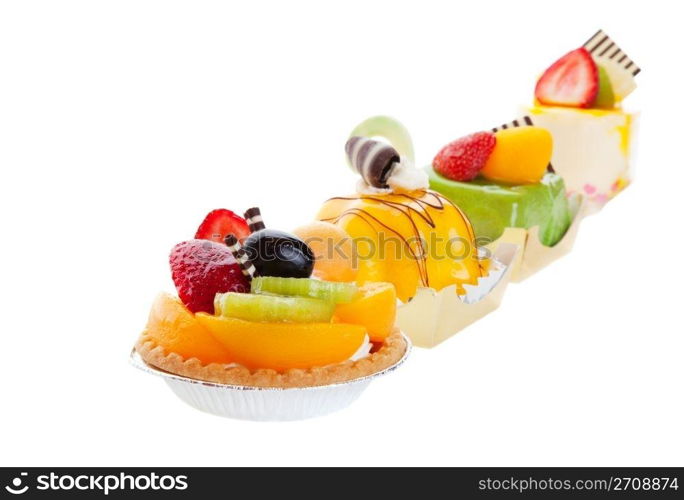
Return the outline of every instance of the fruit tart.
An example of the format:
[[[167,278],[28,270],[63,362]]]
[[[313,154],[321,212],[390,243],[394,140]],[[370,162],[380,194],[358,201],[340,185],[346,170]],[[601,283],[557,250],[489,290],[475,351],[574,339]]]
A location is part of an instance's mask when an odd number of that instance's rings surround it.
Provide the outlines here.
[[[135,345],[135,361],[140,367],[165,376],[176,393],[193,406],[219,415],[260,420],[284,420],[308,417],[338,409],[352,401],[373,377],[391,370],[402,362],[409,350],[408,341],[395,326],[396,290],[390,282],[369,282],[359,287],[355,282],[327,281],[311,277],[315,262],[313,250],[294,234],[266,228],[258,208],[247,210],[245,219],[226,209],[212,211],[200,226],[194,239],[177,244],[170,253],[171,274],[178,294],[161,293],[153,304],[146,327]]]
[[[568,198],[563,178],[555,172],[551,164],[553,141],[551,132],[533,124],[529,116],[520,119],[488,131],[478,132],[451,142],[441,149],[427,168],[431,187],[445,196],[463,210],[472,222],[476,236],[481,244],[494,248],[502,241],[515,242],[523,247],[514,269],[513,281],[520,281],[569,251],[575,236],[581,197],[575,196]]]
[[[530,115],[536,124],[549,130],[554,138],[553,166],[564,179],[569,192],[583,193],[594,211],[599,209],[629,183],[637,115],[623,109],[623,102],[636,88],[635,78],[641,70],[614,41],[604,31],[600,30],[581,47],[571,51],[552,64],[542,75],[536,83],[534,105],[525,109],[524,113]]]
[[[429,189],[427,173],[413,166],[412,145],[408,131],[398,122],[388,117],[375,117],[360,124],[346,143],[345,151],[349,165],[358,177],[356,193],[331,198],[323,204],[312,223],[296,229],[294,233],[314,245],[317,258],[313,273],[327,280],[354,279],[359,286],[376,281],[393,283],[399,300],[398,324],[411,338],[415,345],[429,347],[439,343],[498,306],[508,279],[507,267],[515,251],[513,247],[507,249],[505,261],[480,258],[473,228],[466,214],[444,195]],[[334,257],[343,253],[351,254],[351,258]],[[319,254],[333,257],[317,259]],[[334,252],[344,248],[345,252]]]

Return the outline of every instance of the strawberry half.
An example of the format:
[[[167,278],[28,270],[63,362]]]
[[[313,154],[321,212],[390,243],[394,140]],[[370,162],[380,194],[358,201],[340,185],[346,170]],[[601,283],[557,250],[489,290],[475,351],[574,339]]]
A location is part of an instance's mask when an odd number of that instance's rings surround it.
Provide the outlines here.
[[[170,253],[169,260],[173,280],[181,300],[192,313],[201,312],[214,313],[214,299],[217,293],[234,292],[249,292],[251,286],[242,272],[240,267],[225,244],[220,244],[210,241],[196,239],[177,244]]]
[[[433,167],[436,172],[449,179],[462,182],[473,180],[477,176],[491,154],[496,144],[496,137],[490,132],[479,132],[458,139],[448,144],[441,149],[433,160]]]
[[[584,47],[570,52],[559,59],[546,70],[537,83],[535,90],[535,97],[541,104],[585,108],[591,106],[595,99],[599,89],[599,76],[597,66],[590,53]]]
[[[209,213],[199,227],[195,235],[195,239],[209,240],[219,243],[224,243],[225,237],[230,234],[234,234],[241,241],[251,233],[244,218],[227,209],[216,209]]]

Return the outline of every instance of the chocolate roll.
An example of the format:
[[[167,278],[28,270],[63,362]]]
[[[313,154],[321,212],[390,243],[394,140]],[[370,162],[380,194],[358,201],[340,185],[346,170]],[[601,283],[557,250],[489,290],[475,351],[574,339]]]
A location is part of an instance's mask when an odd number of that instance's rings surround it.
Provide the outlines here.
[[[265,225],[259,209],[258,207],[252,207],[245,212],[244,215],[251,234],[252,233],[265,228]]]
[[[396,164],[400,161],[400,157],[397,151],[391,146],[385,143],[362,137],[355,136],[350,138],[345,145],[345,150],[350,162],[353,167],[361,176],[368,185],[378,188],[388,188],[387,181],[392,173]]]

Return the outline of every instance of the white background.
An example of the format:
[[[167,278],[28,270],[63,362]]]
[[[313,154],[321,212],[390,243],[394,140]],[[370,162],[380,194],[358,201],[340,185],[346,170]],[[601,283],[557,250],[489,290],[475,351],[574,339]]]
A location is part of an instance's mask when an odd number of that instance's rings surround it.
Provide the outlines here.
[[[682,141],[682,32],[668,2],[527,2],[348,2],[242,2],[236,7],[224,2],[125,1],[3,2],[0,11],[0,196],[2,228],[0,291],[0,465],[684,465],[682,237],[684,233]],[[413,132],[419,160],[426,164],[445,141],[513,119],[519,105],[530,101],[536,76],[557,57],[581,44],[601,26],[644,68],[628,106],[643,110],[636,183],[598,215],[583,223],[574,252],[527,282],[510,287],[501,308],[434,350],[416,350],[405,368],[373,384],[357,403],[338,415],[283,425],[232,421],[197,412],[176,399],[163,382],[130,368],[126,359],[158,290],[171,288],[166,254],[175,243],[190,238],[207,211],[221,206],[238,211],[259,204],[268,226],[290,229],[311,219],[324,199],[352,191],[355,179],[343,162],[343,144],[350,129],[364,117],[380,113],[398,116]]]

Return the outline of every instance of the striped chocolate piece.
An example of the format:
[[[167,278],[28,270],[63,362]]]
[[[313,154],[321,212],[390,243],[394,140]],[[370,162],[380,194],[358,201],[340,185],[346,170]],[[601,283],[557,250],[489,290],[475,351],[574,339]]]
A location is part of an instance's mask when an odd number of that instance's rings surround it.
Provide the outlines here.
[[[244,276],[249,280],[250,280],[258,275],[257,270],[249,259],[236,236],[233,234],[229,234],[224,240],[229,250],[237,262]]]
[[[497,131],[510,128],[514,128],[522,126],[533,126],[533,122],[529,116],[525,116],[518,119],[513,120],[512,122],[506,123],[498,127],[493,128],[492,131],[494,133],[499,132]]]
[[[383,142],[377,141],[363,137],[356,136],[350,138],[345,145],[345,150],[350,162],[353,167],[361,176],[368,185],[378,188],[388,188],[387,181],[395,167],[396,163],[400,162],[400,157],[397,151],[391,146]]]
[[[262,218],[259,207],[253,207],[244,212],[244,217],[248,225],[250,232],[253,233],[261,229],[265,229],[265,225]]]
[[[498,127],[491,128],[492,133],[511,128],[515,128],[525,126],[532,126],[534,125],[531,117],[526,115],[526,116],[516,119],[511,122],[506,123]],[[547,167],[547,172],[555,173],[555,170],[550,162]]]
[[[641,70],[627,55],[603,30],[599,30],[582,46],[595,57],[608,59],[618,63],[623,69],[629,72],[632,76],[636,76]]]

